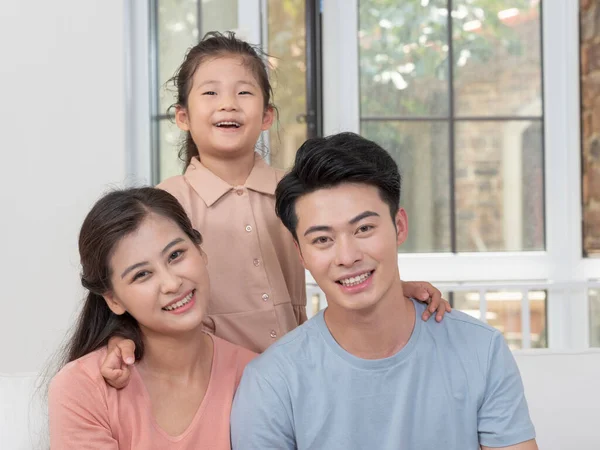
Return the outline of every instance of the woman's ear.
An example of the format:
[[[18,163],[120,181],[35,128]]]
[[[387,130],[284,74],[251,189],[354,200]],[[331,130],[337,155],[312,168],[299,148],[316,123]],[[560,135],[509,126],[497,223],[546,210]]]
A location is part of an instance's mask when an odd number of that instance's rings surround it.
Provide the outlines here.
[[[103,295],[104,300],[106,301],[107,305],[112,312],[117,315],[121,315],[125,313],[126,309],[122,306],[113,293],[109,291]]]

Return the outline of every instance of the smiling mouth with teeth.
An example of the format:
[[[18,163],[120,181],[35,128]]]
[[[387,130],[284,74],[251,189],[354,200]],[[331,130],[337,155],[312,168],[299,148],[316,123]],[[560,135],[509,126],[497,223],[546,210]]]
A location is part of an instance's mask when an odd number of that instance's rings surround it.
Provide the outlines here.
[[[240,123],[232,121],[223,121],[215,124],[215,126],[216,126],[220,128],[238,128],[242,125]]]
[[[173,311],[180,308],[190,302],[195,292],[194,288],[187,296],[175,303],[171,305],[161,308],[162,310],[169,311]]]
[[[337,280],[336,283],[340,284],[346,287],[349,287],[358,285],[362,283],[368,279],[373,273],[375,271],[369,271],[358,276]]]

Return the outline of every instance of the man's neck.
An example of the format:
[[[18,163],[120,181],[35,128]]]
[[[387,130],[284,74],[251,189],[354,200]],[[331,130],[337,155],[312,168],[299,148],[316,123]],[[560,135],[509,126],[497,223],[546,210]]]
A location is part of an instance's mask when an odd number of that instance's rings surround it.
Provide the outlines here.
[[[226,159],[220,158],[205,154],[200,154],[200,160],[205,167],[217,176],[232,186],[240,186],[245,184],[254,166],[255,160],[255,154],[253,150],[252,152],[245,152],[239,155],[236,155]]]
[[[177,336],[154,335],[148,332],[144,333],[144,356],[139,364],[139,368],[142,373],[151,374],[153,378],[177,379],[181,381],[190,381],[202,378],[209,378],[212,365],[213,349],[212,339],[200,329],[196,331]]]
[[[365,359],[381,359],[392,356],[401,350],[409,341],[415,325],[415,308],[412,300],[405,297],[402,292],[401,283],[393,287],[378,304],[369,310],[360,310],[356,311],[344,309],[336,305],[329,306],[324,313],[324,318],[328,328],[334,338],[343,349],[357,357]]]

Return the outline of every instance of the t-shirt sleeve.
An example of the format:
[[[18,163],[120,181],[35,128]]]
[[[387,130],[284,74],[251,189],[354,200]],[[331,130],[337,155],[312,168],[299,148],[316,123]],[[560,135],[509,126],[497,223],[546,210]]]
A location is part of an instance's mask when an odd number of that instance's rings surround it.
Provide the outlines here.
[[[79,364],[75,363],[64,368],[52,381],[50,385],[48,401],[49,411],[49,425],[51,449],[71,450],[94,450],[98,449],[113,450],[118,450],[118,442],[113,438],[110,426],[106,401],[99,386],[85,371]]]
[[[250,366],[245,369],[233,403],[231,417],[231,437],[233,450],[260,449],[296,449],[293,426],[291,419],[291,405],[287,389],[275,389],[273,385],[254,368]]]
[[[491,340],[488,358],[488,365],[485,394],[481,405],[478,411],[478,430],[480,445],[492,447],[505,447],[527,441],[535,438],[535,430],[530,418],[521,377],[515,360],[503,337],[499,332],[495,332]]]

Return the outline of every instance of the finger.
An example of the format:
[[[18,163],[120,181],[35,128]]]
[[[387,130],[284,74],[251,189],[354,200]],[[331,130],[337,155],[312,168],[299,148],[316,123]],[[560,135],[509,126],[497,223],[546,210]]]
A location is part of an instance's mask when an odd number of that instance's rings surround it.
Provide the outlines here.
[[[126,365],[120,372],[119,374],[115,373],[116,376],[113,381],[107,382],[113,387],[117,389],[121,389],[127,386],[129,382],[130,376],[130,368]]]
[[[432,313],[439,309],[440,305],[441,305],[445,302],[444,301],[441,296],[441,292],[436,289],[433,291],[429,292],[431,299],[429,303],[428,310]]]
[[[125,364],[130,365],[135,362],[135,343],[131,340],[127,339],[118,343],[118,347],[120,350],[122,360]]]
[[[426,308],[422,314],[422,319],[423,321],[427,321],[431,316],[431,314]]]
[[[117,347],[119,343],[125,340],[125,338],[118,336],[114,336],[109,339],[107,347],[108,347],[108,352],[109,352],[113,351],[115,347]]]
[[[446,311],[449,312],[453,311],[452,310],[452,307],[448,301],[444,300],[445,302]]]
[[[446,310],[446,303],[448,303],[444,300],[442,300],[442,301],[437,309],[436,320],[438,322],[440,322],[447,311]]]

